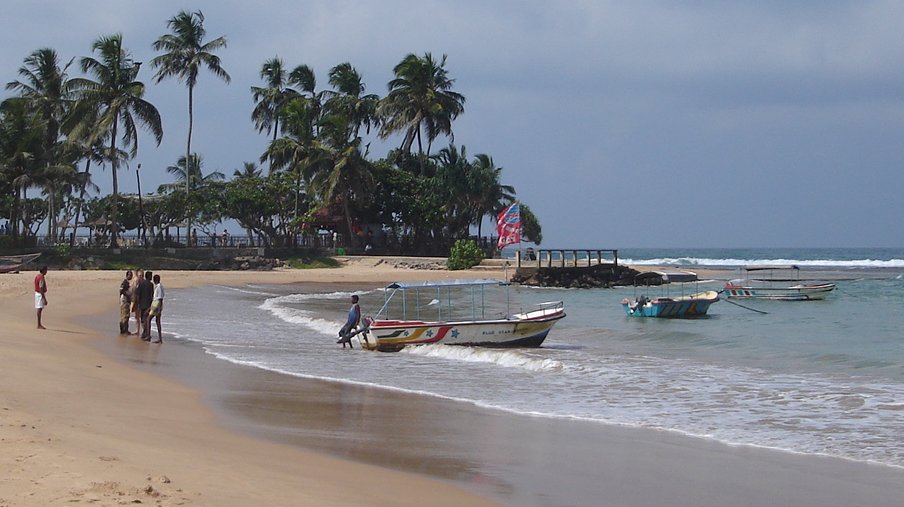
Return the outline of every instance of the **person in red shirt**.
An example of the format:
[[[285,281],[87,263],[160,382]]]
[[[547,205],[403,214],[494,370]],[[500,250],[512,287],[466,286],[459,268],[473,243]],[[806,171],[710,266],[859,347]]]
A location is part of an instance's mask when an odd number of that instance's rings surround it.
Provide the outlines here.
[[[40,269],[34,280],[35,294],[35,306],[37,314],[37,329],[46,329],[42,324],[42,311],[48,304],[46,296],[47,288],[45,277],[47,270],[47,266],[40,267]]]

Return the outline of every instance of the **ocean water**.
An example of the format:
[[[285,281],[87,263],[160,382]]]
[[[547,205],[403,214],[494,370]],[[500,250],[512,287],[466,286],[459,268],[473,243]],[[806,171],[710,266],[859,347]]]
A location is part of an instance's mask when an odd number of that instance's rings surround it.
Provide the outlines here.
[[[179,339],[201,343],[206,351],[222,359],[302,377],[349,382],[467,402],[489,408],[540,417],[578,419],[600,423],[667,430],[735,445],[748,445],[904,467],[904,253],[904,249],[855,249],[620,250],[622,264],[728,268],[749,264],[796,263],[808,273],[836,279],[838,287],[825,301],[801,302],[741,301],[762,314],[722,301],[711,307],[709,318],[688,320],[626,318],[618,302],[634,295],[634,289],[546,289],[512,286],[510,296],[515,311],[543,301],[564,300],[567,316],[555,326],[541,349],[484,349],[436,345],[408,348],[398,353],[341,350],[335,341],[353,293],[360,294],[364,315],[376,313],[383,302],[383,289],[372,285],[350,285],[338,291],[309,286],[244,285],[237,287],[215,286],[169,292],[165,328]],[[505,298],[487,299],[493,311],[502,311]],[[700,285],[718,290],[725,280],[713,280]]]

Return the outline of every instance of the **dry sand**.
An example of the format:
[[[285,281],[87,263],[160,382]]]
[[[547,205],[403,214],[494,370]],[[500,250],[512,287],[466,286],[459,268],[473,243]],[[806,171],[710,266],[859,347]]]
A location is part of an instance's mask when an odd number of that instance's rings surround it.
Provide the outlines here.
[[[241,435],[218,424],[211,410],[200,402],[201,392],[113,360],[87,345],[101,337],[89,326],[79,324],[85,315],[109,314],[116,306],[116,291],[123,273],[106,271],[48,272],[48,307],[44,312],[45,331],[36,330],[31,284],[36,271],[0,275],[0,449],[0,507],[90,504],[101,505],[131,504],[237,506],[266,505],[494,505],[489,501],[447,483],[421,476],[343,460]],[[371,261],[352,268],[263,272],[165,273],[168,290],[195,284],[260,282],[275,283],[298,281],[355,281],[444,276],[448,272],[418,272],[371,266]]]

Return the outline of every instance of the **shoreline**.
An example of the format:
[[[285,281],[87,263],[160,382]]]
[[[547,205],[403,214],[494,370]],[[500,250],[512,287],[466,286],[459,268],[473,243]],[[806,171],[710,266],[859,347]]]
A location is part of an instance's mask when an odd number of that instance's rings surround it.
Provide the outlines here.
[[[195,429],[178,428],[192,441],[220,433],[292,456],[298,453],[335,473],[317,505],[356,505],[342,486],[349,484],[360,490],[362,476],[402,474],[403,491],[417,490],[419,481],[426,481],[428,498],[451,506],[462,494],[469,505],[495,497],[510,505],[743,505],[772,503],[796,505],[896,505],[904,491],[904,471],[852,461],[760,448],[736,447],[681,434],[579,421],[538,418],[477,407],[466,403],[323,380],[301,378],[219,360],[184,343],[165,344],[158,352],[133,338],[115,338],[115,310],[95,301],[91,306],[102,319],[73,316],[78,332],[86,335],[76,346],[102,352],[92,356],[98,371],[114,369],[99,357],[113,357],[119,376],[170,394],[153,400],[162,407],[173,408],[171,394],[187,395],[202,418]],[[320,273],[288,271],[264,276],[264,283],[311,282],[331,284],[386,281],[386,275],[408,276],[414,279],[468,276],[463,272],[382,270],[368,268],[367,272],[330,270]],[[201,479],[181,472],[165,474],[186,493],[178,498],[188,505],[243,505],[224,500]],[[167,289],[208,284],[233,285],[260,278],[248,275],[164,272]],[[388,442],[366,438],[371,433],[381,434],[398,422],[400,411],[412,420],[412,438]],[[51,304],[44,318],[57,332],[60,291],[55,277],[64,278],[60,271],[49,275]],[[149,484],[172,502],[178,495],[152,471],[145,477],[106,482]],[[88,292],[107,301],[122,275],[117,272],[99,279]],[[369,505],[419,504],[396,491],[390,496],[362,496]],[[551,491],[572,489],[571,503],[554,503],[533,492],[543,484]],[[252,476],[257,472],[236,449],[227,449],[220,455]],[[155,462],[179,469],[183,449],[166,448]],[[129,439],[114,429],[95,436],[97,449]],[[283,496],[270,498],[276,506],[307,497],[299,489],[280,486]],[[34,316],[33,309],[17,317],[21,340],[27,340]],[[128,460],[107,452],[94,459],[113,458],[131,468],[142,468],[141,454]],[[125,407],[144,413],[145,392],[135,399],[120,398]],[[0,480],[0,504],[18,505],[7,491],[7,484],[22,482]],[[143,449],[167,434],[155,432],[149,442],[127,442]],[[461,490],[457,485],[470,483],[481,499]],[[38,351],[34,357],[49,361],[55,350]],[[169,424],[151,409],[142,416]],[[67,414],[34,412],[42,420]],[[14,345],[2,337],[0,347],[4,353]],[[104,326],[112,330],[107,334],[89,329]],[[0,277],[0,297],[9,295]],[[12,426],[4,424],[2,431],[6,441]],[[28,302],[17,298],[17,307],[28,309]],[[376,472],[356,462],[377,464]],[[262,502],[260,496],[249,496],[244,501]],[[394,469],[419,472],[415,477]]]

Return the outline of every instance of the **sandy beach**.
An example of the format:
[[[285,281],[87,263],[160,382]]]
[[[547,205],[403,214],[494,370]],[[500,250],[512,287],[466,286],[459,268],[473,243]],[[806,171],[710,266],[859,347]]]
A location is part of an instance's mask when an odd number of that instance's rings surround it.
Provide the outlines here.
[[[123,273],[108,271],[52,271],[47,275],[49,305],[44,314],[45,331],[37,331],[32,296],[33,272],[0,275],[0,356],[5,359],[0,371],[0,446],[0,507],[84,504],[109,505],[127,504],[236,506],[263,505],[489,505],[495,504],[453,485],[426,477],[329,457],[294,446],[273,444],[223,428],[209,407],[202,404],[200,391],[111,359],[91,345],[101,339],[116,340],[114,332],[103,337],[85,316],[111,317],[108,329],[115,330],[116,291]],[[370,269],[368,273],[336,269],[315,271],[163,273],[169,291],[193,284],[238,283],[251,280],[277,283],[317,279],[322,281],[385,280],[384,270]]]
[[[0,446],[0,506],[96,504],[213,505],[597,505],[612,506],[685,505],[897,506],[904,495],[904,470],[837,459],[721,444],[668,432],[515,415],[451,401],[366,387],[295,378],[216,360],[199,349],[175,342],[157,346],[116,335],[116,292],[122,272],[49,272],[49,306],[43,319],[48,331],[36,331],[31,292],[34,271],[0,276],[0,356],[6,359],[0,370]],[[374,284],[390,280],[502,276],[496,273],[405,270],[365,259],[336,269],[259,272],[162,272],[168,292],[208,284],[237,285],[247,283]],[[391,436],[400,430],[407,435],[403,440]]]

